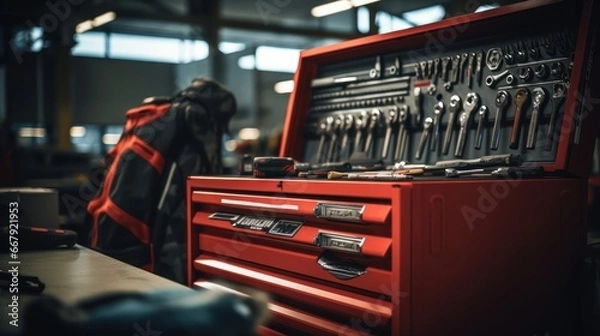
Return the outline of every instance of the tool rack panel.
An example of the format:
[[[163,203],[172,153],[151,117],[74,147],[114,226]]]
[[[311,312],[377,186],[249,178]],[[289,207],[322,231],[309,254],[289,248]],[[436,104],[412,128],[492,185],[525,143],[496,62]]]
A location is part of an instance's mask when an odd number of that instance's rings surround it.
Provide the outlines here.
[[[585,181],[581,179],[554,179],[442,181],[438,180],[399,183],[328,181],[297,179],[261,179],[234,177],[191,177],[188,181],[188,282],[190,286],[211,288],[218,284],[236,288],[240,285],[259,289],[270,293],[272,318],[264,330],[289,335],[426,335],[449,334],[532,335],[549,331],[553,334],[570,334],[574,324],[570,313],[577,304],[567,300],[574,260],[581,251],[584,232]],[[520,197],[529,199],[525,205]]]
[[[590,93],[598,89],[598,81],[591,82],[590,77],[597,67],[597,55],[594,51],[597,31],[591,17],[598,8],[591,2],[529,1],[491,11],[449,19],[436,24],[341,43],[336,45],[308,50],[301,53],[299,70],[295,77],[296,88],[290,99],[280,155],[315,164],[363,159],[382,160],[387,166],[401,162],[427,164],[450,159],[467,159],[500,154],[521,155],[525,164],[543,166],[549,171],[567,171],[580,175],[587,175],[591,166],[588,154],[576,159],[571,154],[592,152],[597,117],[590,105]]]

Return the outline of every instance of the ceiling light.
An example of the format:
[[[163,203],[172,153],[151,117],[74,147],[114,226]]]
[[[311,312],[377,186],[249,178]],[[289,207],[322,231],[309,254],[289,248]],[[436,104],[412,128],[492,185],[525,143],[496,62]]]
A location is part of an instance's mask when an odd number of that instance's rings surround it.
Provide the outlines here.
[[[244,50],[246,46],[242,43],[226,42],[220,42],[218,45],[219,50],[224,54],[228,54],[238,52]]]
[[[105,134],[104,134],[102,138],[102,142],[106,145],[113,145],[117,144],[121,136],[121,134],[109,133]]]
[[[252,55],[247,55],[243,56],[238,59],[238,65],[241,69],[248,70],[254,70],[255,68],[255,56],[251,54]]]
[[[86,133],[86,128],[82,126],[74,126],[70,128],[70,136],[74,138],[80,137],[84,137]]]
[[[499,7],[499,5],[497,4],[489,4],[487,5],[483,5],[478,7],[475,11],[477,14],[477,12],[481,12],[493,9]]]
[[[93,25],[94,27],[98,27],[105,24],[110,22],[116,19],[116,15],[115,12],[110,11],[98,16],[97,17],[93,19]]]
[[[422,25],[431,23],[436,22],[444,18],[445,14],[445,8],[441,5],[436,5],[404,13],[402,16],[408,21],[417,25]]]
[[[285,81],[281,81],[274,84],[274,91],[279,94],[285,94],[290,93],[293,91],[294,87],[294,81],[292,80],[287,80]]]
[[[239,131],[238,137],[239,135],[240,140],[249,141],[255,140],[259,139],[260,135],[260,131],[256,128],[244,128]]]
[[[91,20],[87,20],[78,24],[75,29],[78,34],[80,34],[87,31],[92,29],[93,27],[93,21]]]
[[[351,2],[346,0],[340,0],[336,1],[317,6],[311,9],[311,14],[315,17],[321,17],[326,16],[347,10],[352,8],[353,6]]]
[[[339,0],[317,6],[312,8],[311,13],[314,17],[321,17],[326,16],[348,10],[354,7],[359,7],[376,2],[381,0]]]
[[[238,146],[237,140],[229,140],[225,142],[224,147],[226,151],[231,152],[235,151],[237,148],[237,144]]]
[[[43,138],[46,136],[46,132],[44,128],[36,127],[24,127],[19,130],[19,136],[23,138]]]
[[[300,49],[285,48],[266,46],[259,46],[256,50],[255,66],[257,70],[263,71],[284,72],[293,73],[296,71],[301,51]]]

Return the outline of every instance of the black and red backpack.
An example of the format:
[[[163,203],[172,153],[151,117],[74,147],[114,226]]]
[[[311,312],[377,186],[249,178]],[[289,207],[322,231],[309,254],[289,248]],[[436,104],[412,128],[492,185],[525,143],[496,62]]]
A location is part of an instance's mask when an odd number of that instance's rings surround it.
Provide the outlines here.
[[[222,137],[227,130],[230,119],[236,111],[236,99],[229,90],[213,80],[197,77],[191,85],[174,96],[166,98],[148,98],[141,105],[127,111],[124,129],[119,141],[106,156],[104,177],[97,193],[87,206],[87,221],[90,231],[90,247],[104,254],[170,279],[183,283],[185,279],[186,260],[185,237],[186,227],[185,196],[186,178],[190,175],[220,174],[222,170]]]

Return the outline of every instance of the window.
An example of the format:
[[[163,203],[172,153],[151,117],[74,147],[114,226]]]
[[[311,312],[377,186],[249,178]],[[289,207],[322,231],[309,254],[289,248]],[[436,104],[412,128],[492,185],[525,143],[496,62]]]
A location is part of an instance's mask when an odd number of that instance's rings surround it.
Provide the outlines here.
[[[106,44],[107,34],[100,32],[85,32],[87,33],[79,34],[75,35],[75,40],[77,44],[71,49],[71,54],[76,56],[97,57],[106,57]]]

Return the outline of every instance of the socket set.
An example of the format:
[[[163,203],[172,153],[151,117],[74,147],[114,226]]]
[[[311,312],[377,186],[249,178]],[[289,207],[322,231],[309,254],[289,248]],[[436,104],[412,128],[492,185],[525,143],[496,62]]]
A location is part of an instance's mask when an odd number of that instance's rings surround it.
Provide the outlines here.
[[[508,154],[521,155],[525,161],[538,163],[553,162],[557,151],[567,91],[570,84],[577,38],[574,29],[562,28],[556,31],[529,36],[478,41],[476,48],[465,43],[454,43],[433,57],[425,50],[413,50],[388,53],[319,67],[317,75],[311,82],[311,96],[308,115],[303,132],[306,144],[303,161],[315,163],[350,161],[356,158],[382,160],[389,165],[404,162],[427,164],[456,158],[471,159],[488,155]]]

